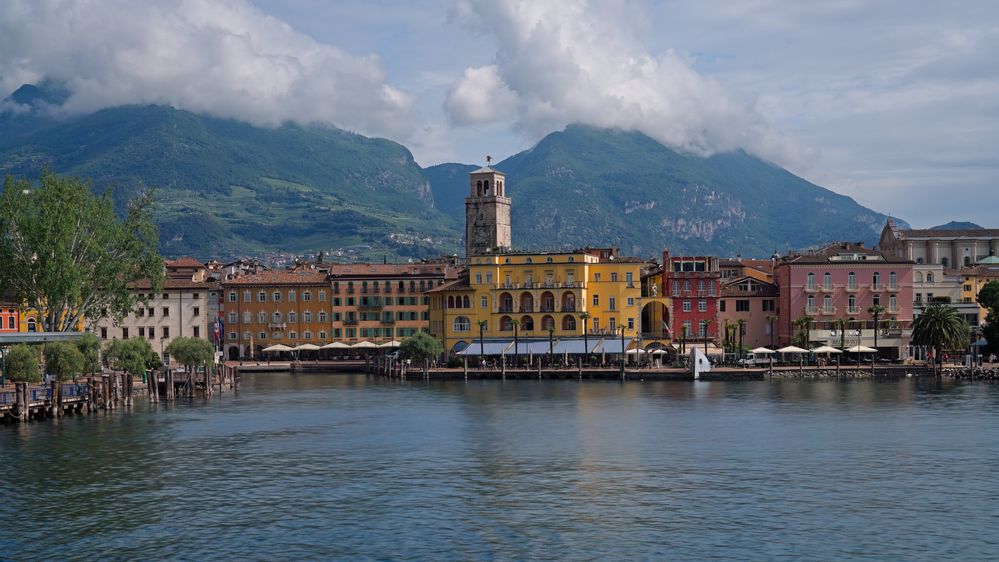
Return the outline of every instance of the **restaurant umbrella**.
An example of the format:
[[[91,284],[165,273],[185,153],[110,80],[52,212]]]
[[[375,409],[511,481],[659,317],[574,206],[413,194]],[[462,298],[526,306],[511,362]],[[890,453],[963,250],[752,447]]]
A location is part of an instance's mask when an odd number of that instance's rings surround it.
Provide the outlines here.
[[[795,353],[799,354],[799,372],[803,371],[803,358],[801,354],[809,353],[809,350],[794,346],[786,346],[775,351],[783,354],[786,353]]]
[[[863,353],[875,353],[878,351],[876,349],[864,346],[858,344],[846,350],[847,352],[860,354]],[[875,372],[874,370],[876,361],[872,357],[872,361],[871,374],[873,378]],[[859,359],[858,361],[858,367],[859,365]]]
[[[830,354],[837,354],[837,373],[839,373],[840,367],[840,356],[843,352],[839,349],[828,345],[824,345],[813,349],[810,351],[817,354],[822,353],[829,355]]]

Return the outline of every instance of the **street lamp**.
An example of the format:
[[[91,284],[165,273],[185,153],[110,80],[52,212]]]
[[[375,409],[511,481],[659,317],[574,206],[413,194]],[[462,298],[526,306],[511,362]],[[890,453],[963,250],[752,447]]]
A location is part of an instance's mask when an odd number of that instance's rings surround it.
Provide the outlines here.
[[[549,356],[550,364],[554,367],[553,348],[553,338],[554,330],[553,326],[550,326],[548,331],[549,335]]]
[[[621,361],[620,374],[623,380],[625,373],[625,362],[626,358],[625,341],[625,326],[622,325],[620,329],[621,329],[621,342],[622,356]]]

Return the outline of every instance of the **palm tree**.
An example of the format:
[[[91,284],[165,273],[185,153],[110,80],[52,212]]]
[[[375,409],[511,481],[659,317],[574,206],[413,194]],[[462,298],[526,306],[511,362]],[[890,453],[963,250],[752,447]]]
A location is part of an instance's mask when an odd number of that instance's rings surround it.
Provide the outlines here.
[[[681,355],[685,355],[686,349],[685,347],[688,329],[685,323],[681,328],[681,344],[680,351]]]
[[[709,335],[709,327],[713,322],[710,318],[704,321],[703,335],[704,339],[703,347],[704,345],[704,353],[707,357],[707,347],[709,338],[708,333]]]
[[[771,349],[775,349],[775,338],[776,334],[775,329],[775,324],[778,319],[775,315],[769,315],[765,318],[768,323],[770,327],[771,337]]]
[[[511,321],[514,331],[514,337],[515,349],[514,356],[516,365],[519,366],[519,347],[518,330],[520,323],[519,319],[514,319]]]
[[[840,318],[833,321],[834,326],[840,333],[840,348],[845,350],[845,329],[847,325],[847,320],[844,318]]]
[[[738,336],[738,357],[741,358],[742,356],[744,344],[744,336],[746,321],[743,317],[737,320],[737,326],[739,331]]]
[[[810,329],[811,319],[807,316],[800,316],[792,322],[793,326],[797,329],[796,342],[798,344],[803,348],[807,348],[810,337]]]
[[[886,311],[886,308],[879,304],[875,304],[868,308],[868,313],[874,316],[874,348],[877,349],[878,345],[879,319],[880,315]]]
[[[944,348],[950,349],[963,348],[969,339],[969,327],[955,309],[936,302],[926,307],[913,323],[912,342],[918,345],[932,346],[934,354],[934,373],[937,373],[937,365],[942,356],[942,352]]]
[[[589,357],[588,338],[587,332],[588,330],[588,319],[590,318],[590,314],[584,311],[579,315],[582,322],[582,327],[584,343],[584,353],[586,358],[584,363],[588,364]]]
[[[487,324],[487,320],[479,320],[478,324],[480,332],[480,366],[484,364],[484,331]]]

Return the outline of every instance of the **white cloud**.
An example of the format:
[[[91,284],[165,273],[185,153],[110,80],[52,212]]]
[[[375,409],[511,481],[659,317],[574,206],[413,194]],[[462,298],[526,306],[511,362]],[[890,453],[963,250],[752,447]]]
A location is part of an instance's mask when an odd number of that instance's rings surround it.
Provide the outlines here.
[[[493,64],[468,69],[449,91],[444,107],[453,123],[460,125],[507,120],[519,129],[536,136],[575,122],[601,126],[640,130],[663,143],[682,150],[704,155],[741,148],[778,163],[804,165],[812,155],[774,129],[754,103],[735,96],[719,82],[694,71],[691,60],[673,50],[653,54],[632,41],[637,11],[619,3],[592,5],[585,0],[555,3],[514,0],[485,1],[464,0],[453,11],[453,18],[465,25],[476,27],[496,40],[498,47]]]
[[[330,45],[320,43],[239,0],[131,0],[9,0],[0,5],[0,84],[6,92],[48,76],[66,82],[73,94],[64,107],[77,113],[128,103],[168,104],[183,109],[238,119],[261,125],[275,125],[285,122],[327,122],[369,134],[405,136],[414,129],[409,115],[411,96],[387,84],[377,57],[357,57]]]

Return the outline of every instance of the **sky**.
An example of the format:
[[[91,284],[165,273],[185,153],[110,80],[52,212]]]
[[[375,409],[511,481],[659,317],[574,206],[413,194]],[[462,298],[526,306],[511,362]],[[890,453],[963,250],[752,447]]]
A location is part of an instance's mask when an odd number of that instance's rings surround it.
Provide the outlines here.
[[[740,148],[873,208],[924,227],[959,219],[999,228],[999,60],[999,3],[992,0],[933,1],[881,0],[735,0],[717,3],[700,0],[429,0],[418,2],[383,0],[5,0],[0,3],[0,87],[5,93],[48,76],[66,82],[74,93],[60,111],[76,113],[127,103],[165,103],[187,110],[273,126],[289,121],[330,123],[360,133],[390,138],[406,145],[423,166],[444,162],[484,163],[487,153],[497,161],[532,146],[545,135],[573,123],[638,130],[673,148],[702,156]]]

